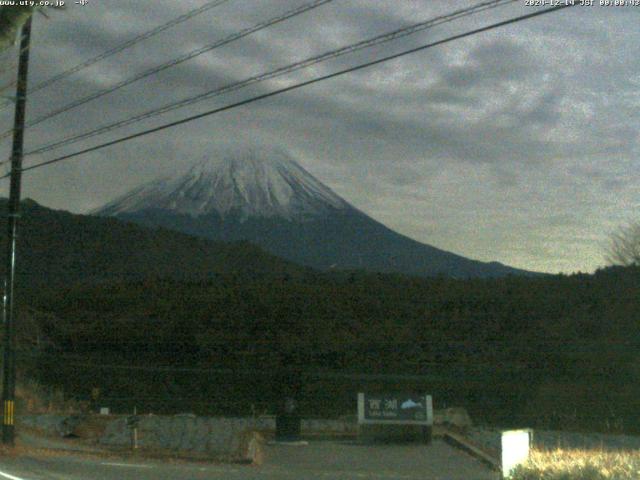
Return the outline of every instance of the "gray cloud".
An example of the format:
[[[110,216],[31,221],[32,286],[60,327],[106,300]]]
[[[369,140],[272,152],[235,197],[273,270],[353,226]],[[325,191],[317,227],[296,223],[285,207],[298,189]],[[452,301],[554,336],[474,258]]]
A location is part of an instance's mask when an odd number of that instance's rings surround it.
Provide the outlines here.
[[[470,257],[548,271],[592,270],[603,264],[601,242],[617,223],[634,219],[637,202],[639,134],[635,124],[640,108],[640,60],[632,46],[638,15],[629,9],[577,7],[452,43],[114,147],[25,175],[24,194],[53,207],[79,212],[90,210],[144,181],[174,171],[180,164],[205,155],[221,143],[269,142],[282,144],[297,154],[304,166],[354,205],[403,234]],[[27,149],[116,120],[405,25],[470,5],[468,0],[445,2],[369,2],[362,0],[338,0],[123,89],[27,131]],[[27,110],[31,119],[71,101],[303,3],[299,0],[235,0],[161,34],[32,96]],[[72,6],[47,21],[36,20],[30,79],[35,83],[203,3],[194,1],[172,2],[163,0],[144,6],[139,2],[95,2],[86,7]],[[152,119],[42,157],[26,159],[28,164],[268,91],[529,11],[517,4],[425,31],[402,40],[314,66],[310,71],[300,72]],[[0,111],[2,124],[11,125],[12,111]],[[0,155],[8,155],[8,142],[0,145]]]

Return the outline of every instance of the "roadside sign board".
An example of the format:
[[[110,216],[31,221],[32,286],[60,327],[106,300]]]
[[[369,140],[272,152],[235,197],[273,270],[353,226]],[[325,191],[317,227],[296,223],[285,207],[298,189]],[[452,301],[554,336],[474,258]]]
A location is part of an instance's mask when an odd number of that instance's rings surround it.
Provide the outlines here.
[[[358,393],[358,424],[388,424],[411,425],[418,425],[433,426],[433,412],[432,399],[431,395],[423,395],[401,394],[395,393],[391,394],[376,394]]]

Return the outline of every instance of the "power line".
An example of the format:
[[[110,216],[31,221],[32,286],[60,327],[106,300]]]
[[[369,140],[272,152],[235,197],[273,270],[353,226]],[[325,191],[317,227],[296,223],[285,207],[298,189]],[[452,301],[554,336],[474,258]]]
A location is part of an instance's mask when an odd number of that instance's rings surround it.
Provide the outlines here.
[[[75,365],[88,368],[153,371],[201,372],[222,373],[240,373],[253,374],[257,372],[267,373],[272,370],[258,370],[252,369],[248,370],[231,368],[209,367],[184,367],[172,365],[133,365],[94,363],[91,355],[86,355],[62,352],[34,352],[22,349],[16,352],[24,358],[43,359],[49,358],[53,359],[64,360],[65,365]],[[431,361],[421,362],[420,365],[426,367],[438,367],[453,370],[488,370],[493,372],[498,364],[505,370],[523,370],[532,371],[549,369],[548,365],[536,365],[529,361],[514,359],[499,359],[495,361],[485,361],[479,362],[472,360]],[[355,372],[345,372],[315,369],[311,371],[318,376],[341,376],[362,375]],[[583,364],[560,365],[562,370],[570,370],[574,368],[583,366]],[[425,376],[418,374],[409,374],[413,376]],[[339,351],[336,353],[345,353]],[[405,376],[401,374],[397,376]]]
[[[452,21],[493,8],[514,2],[519,0],[491,0],[444,15],[421,22],[380,35],[334,50],[317,55],[272,71],[256,75],[235,83],[153,109],[138,115],[51,143],[37,148],[26,153],[27,156],[47,152],[98,135],[180,108],[190,105],[243,88],[250,85],[278,77],[332,59],[367,48],[401,38],[438,25]]]
[[[6,73],[13,73],[17,68],[17,63],[14,64],[12,57],[8,56],[12,54],[13,46],[5,47],[0,54],[3,58],[2,63],[5,63],[6,60],[9,60],[13,64],[4,67],[0,69],[0,75],[4,75]],[[17,85],[17,80],[14,79],[7,84],[0,88],[0,92],[2,92]],[[20,56],[23,52],[19,51],[16,58]],[[24,48],[29,48],[28,46]]]
[[[418,349],[449,348],[458,347],[465,350],[478,349],[484,354],[483,348],[511,347],[512,341],[486,339],[472,344],[467,340],[446,340],[438,339],[430,342],[422,341],[411,342],[410,346]],[[597,344],[579,345],[572,346],[562,342],[562,347],[564,354],[593,354],[601,351],[604,346],[610,349],[615,348],[617,352],[632,353],[637,350],[638,342],[607,342]],[[90,341],[74,341],[74,345],[87,347],[98,344],[103,348],[108,346],[119,347],[156,347],[168,344],[164,338],[158,337],[155,341],[147,340],[120,340],[106,341],[102,338]],[[173,346],[195,346],[199,348],[217,346],[228,346],[230,341],[227,336],[215,341],[195,341],[193,337],[188,335],[175,335],[170,343]],[[333,349],[337,346],[343,347],[348,346],[354,347],[365,346],[379,349],[386,348],[395,350],[399,345],[406,346],[409,341],[392,341],[373,344],[369,341],[365,343],[358,341],[345,340],[332,343]],[[543,342],[530,340],[529,343],[534,343],[536,352],[544,353],[553,353],[558,351],[560,342]],[[280,342],[276,340],[264,339],[252,339],[252,346],[267,347],[277,346]],[[319,350],[317,354],[328,353],[334,353],[335,350],[324,352]],[[518,349],[522,352],[522,346]]]
[[[13,81],[0,87],[0,93],[1,93],[15,86],[15,81]],[[12,103],[12,102],[13,101],[9,102]]]
[[[11,80],[10,82],[0,87],[0,93],[4,92],[4,91],[17,86],[18,84],[18,80]],[[14,68],[17,69],[17,64],[12,67],[10,67],[0,70],[0,76],[6,72],[13,73]],[[18,51],[18,59],[23,53],[31,48],[31,45],[27,45],[27,46]],[[4,105],[11,105],[15,102],[15,98],[9,96],[9,100]],[[2,110],[2,106],[0,106],[0,110]],[[3,54],[7,56],[7,53]]]
[[[228,44],[261,30],[321,6],[334,0],[315,0],[313,1],[288,11],[282,14],[228,36],[212,44],[197,49],[158,66],[146,70],[134,76],[117,83],[112,86],[72,102],[58,109],[44,115],[26,124],[27,128],[32,127],[56,116],[71,110],[103,96],[116,91],[139,80],[146,78],[153,75],[203,54]],[[12,133],[10,130],[0,134],[0,139],[5,138]]]
[[[112,56],[168,29],[192,18],[216,7],[228,2],[230,0],[215,0],[207,3],[178,17],[173,19],[168,22],[141,34],[100,54],[70,68],[31,87],[30,94],[43,89],[58,81],[67,77],[100,61]],[[4,105],[0,106],[0,109],[5,107],[8,103]],[[8,87],[15,85],[14,83]]]
[[[538,375],[553,372],[557,375],[567,375],[576,371],[571,369],[567,373],[557,368],[533,367],[529,365],[513,362],[507,365],[503,362],[474,364],[461,364],[453,362],[428,362],[419,364],[423,367],[430,367],[432,371],[420,373],[361,373],[345,371],[305,368],[296,369],[300,377],[317,381],[328,380],[375,381],[436,381],[443,384],[449,381],[456,382],[450,378],[453,371],[457,374],[472,374],[480,377],[476,380],[466,380],[464,384],[487,385],[484,377],[488,375],[495,379],[495,371],[499,366],[503,374],[503,380],[496,383],[514,383],[504,377],[509,375],[526,374]],[[278,376],[282,373],[271,369],[245,368],[200,368],[196,367],[119,365],[99,363],[89,363],[64,359],[65,368],[88,369],[95,371],[103,370],[132,372],[185,373],[214,375],[249,376]],[[610,380],[611,375],[606,372],[592,372],[588,377],[589,381]],[[60,360],[64,358],[51,355],[51,359]],[[33,354],[26,357],[37,358]],[[433,369],[437,369],[437,373],[433,374]],[[149,396],[144,398],[153,398]]]
[[[4,65],[7,59],[12,58],[13,58],[13,56],[12,52],[15,46],[15,45],[10,44],[2,48],[0,48],[0,65]],[[0,12],[0,16],[2,15]]]
[[[414,53],[497,28],[539,16],[573,6],[568,4],[549,8],[513,18],[459,34],[437,41],[413,48],[372,61],[309,80],[231,104],[188,117],[146,130],[65,155],[24,168],[23,171],[31,170],[63,161],[130,140],[180,125],[202,118],[210,116],[264,99],[268,98],[349,73],[376,65]],[[8,178],[5,174],[0,179]]]
[[[95,369],[112,370],[143,371],[194,373],[243,374],[251,375],[272,372],[272,370],[240,369],[230,368],[213,368],[145,365],[123,365],[88,362],[82,355],[61,353],[34,353],[22,351],[17,353],[24,358],[31,358],[39,360],[46,359],[64,360],[64,365]],[[486,370],[493,371],[498,363],[503,370],[514,371],[522,370],[533,371],[547,370],[547,366],[533,366],[525,362],[514,360],[496,362],[458,361],[428,361],[419,363],[423,367],[436,367],[454,370],[466,369],[479,371]],[[306,371],[307,375],[314,375],[326,378],[368,376],[356,373],[323,371]],[[389,374],[388,377],[413,377],[418,379],[430,375],[410,374]]]

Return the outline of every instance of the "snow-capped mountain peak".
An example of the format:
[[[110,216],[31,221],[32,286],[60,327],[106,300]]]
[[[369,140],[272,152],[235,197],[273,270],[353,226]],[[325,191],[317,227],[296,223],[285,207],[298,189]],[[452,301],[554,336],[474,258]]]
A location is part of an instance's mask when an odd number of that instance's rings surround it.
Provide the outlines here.
[[[223,217],[232,213],[240,214],[242,218],[255,217],[280,217],[290,220],[302,220],[325,214],[332,210],[350,208],[349,204],[305,170],[285,150],[246,148],[226,151],[196,162],[183,174],[173,177],[160,179],[138,188],[103,207],[97,213],[101,215],[113,215],[138,212],[147,209],[160,209],[196,217],[216,212]]]

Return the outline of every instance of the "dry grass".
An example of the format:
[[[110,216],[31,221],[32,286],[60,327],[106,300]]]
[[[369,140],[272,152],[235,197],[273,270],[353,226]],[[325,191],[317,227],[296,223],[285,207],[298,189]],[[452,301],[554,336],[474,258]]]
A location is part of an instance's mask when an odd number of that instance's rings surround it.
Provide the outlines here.
[[[83,402],[64,398],[64,394],[61,390],[52,388],[41,384],[35,381],[25,378],[16,384],[16,391],[17,411],[24,413],[68,413],[72,414],[77,413],[86,412],[88,408],[88,402]]]
[[[621,480],[640,479],[640,451],[622,451],[616,452],[600,450],[580,450],[558,449],[550,451],[532,451],[528,462],[516,470],[511,478],[515,480]]]

